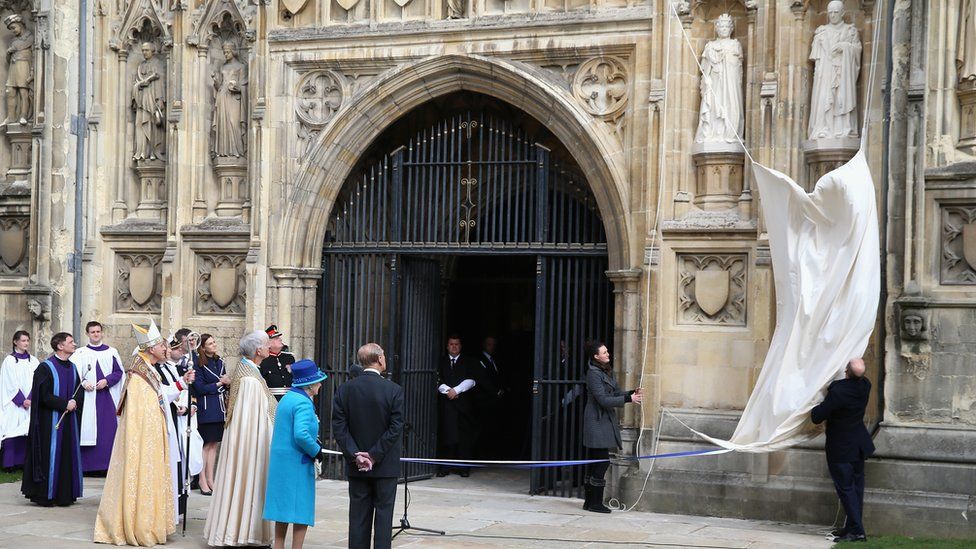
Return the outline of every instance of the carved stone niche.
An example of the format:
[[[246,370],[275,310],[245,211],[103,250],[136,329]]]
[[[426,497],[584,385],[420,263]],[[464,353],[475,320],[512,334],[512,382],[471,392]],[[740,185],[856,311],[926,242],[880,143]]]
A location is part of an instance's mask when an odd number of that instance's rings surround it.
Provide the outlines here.
[[[960,138],[957,147],[964,152],[971,155],[976,155],[976,80],[967,80],[959,83],[957,89],[957,93],[960,103],[961,110],[960,125]]]
[[[28,243],[30,219],[26,216],[2,216],[0,220],[0,276],[26,276],[28,272]]]
[[[746,326],[747,264],[747,254],[677,254],[678,291],[677,323],[695,325]]]
[[[940,282],[944,285],[976,285],[976,205],[943,205],[941,211],[942,220],[941,243],[941,257]]]
[[[243,316],[246,311],[246,253],[216,253],[198,253],[196,257],[196,313],[206,315],[213,314],[222,315]]]
[[[161,312],[161,300],[162,280],[161,263],[163,259],[163,253],[134,253],[125,252],[116,254],[116,273],[115,312],[142,312],[157,313]]]

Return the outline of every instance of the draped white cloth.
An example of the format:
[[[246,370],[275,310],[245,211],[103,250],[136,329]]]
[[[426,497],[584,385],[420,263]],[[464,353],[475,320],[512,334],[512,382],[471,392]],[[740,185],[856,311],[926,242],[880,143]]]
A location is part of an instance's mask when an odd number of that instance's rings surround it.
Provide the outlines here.
[[[27,435],[29,426],[30,414],[29,410],[16,405],[13,401],[19,390],[26,399],[31,393],[34,372],[39,363],[38,359],[31,355],[28,360],[16,359],[12,354],[4,358],[0,370],[0,440],[19,437]]]
[[[725,441],[698,434],[725,448],[747,452],[768,452],[786,448],[814,437],[821,431],[809,421],[809,412],[824,396],[827,384],[843,377],[848,360],[863,356],[876,321],[880,294],[880,246],[875,190],[863,148],[847,163],[823,176],[809,195],[786,174],[753,163],[769,236],[776,295],[776,328],[760,375],[731,440]]]
[[[98,380],[98,369],[104,378],[112,373],[114,365],[113,360],[117,362],[119,367],[124,371],[125,367],[117,350],[109,346],[103,350],[95,350],[87,346],[78,349],[69,359],[75,364],[82,382],[86,381],[94,385]],[[80,446],[95,446],[97,442],[97,434],[96,391],[90,391],[85,393],[88,406],[83,406],[81,423]],[[123,373],[119,382],[107,389],[113,401],[115,409],[108,412],[114,414],[118,407],[126,375]]]

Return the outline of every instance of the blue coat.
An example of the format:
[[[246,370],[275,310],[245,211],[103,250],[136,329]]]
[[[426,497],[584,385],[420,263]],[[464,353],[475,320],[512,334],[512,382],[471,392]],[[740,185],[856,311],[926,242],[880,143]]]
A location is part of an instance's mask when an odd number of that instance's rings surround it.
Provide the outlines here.
[[[265,502],[263,518],[267,520],[295,524],[314,525],[315,503],[315,484],[314,459],[322,449],[317,441],[319,423],[311,398],[301,389],[293,388],[282,397],[277,407],[269,461]]]
[[[227,387],[222,386],[218,387],[219,375],[226,373],[222,359],[216,359],[205,367],[200,364],[198,355],[194,355],[194,369],[196,373],[196,378],[192,385],[192,391],[197,397],[197,403],[198,423],[223,423],[225,419],[225,413],[223,395]]]

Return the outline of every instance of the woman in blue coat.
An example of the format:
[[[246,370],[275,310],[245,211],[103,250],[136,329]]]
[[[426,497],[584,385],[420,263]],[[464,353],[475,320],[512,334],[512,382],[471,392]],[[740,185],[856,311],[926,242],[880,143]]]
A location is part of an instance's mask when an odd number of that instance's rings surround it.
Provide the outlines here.
[[[222,358],[217,354],[217,342],[213,335],[206,333],[200,336],[198,352],[192,355],[196,376],[191,389],[197,400],[197,412],[198,430],[204,443],[202,450],[204,465],[199,477],[199,487],[202,494],[208,496],[212,495],[217,448],[222,439],[224,429],[225,415],[224,395],[229,389],[231,380],[225,369]]]
[[[305,359],[292,364],[292,388],[282,398],[277,407],[269,461],[268,476],[263,519],[275,522],[274,549],[283,549],[288,525],[293,524],[292,548],[301,548],[308,528],[314,524],[315,500],[315,472],[314,461],[323,450],[317,440],[319,425],[312,400],[318,393],[323,380],[327,377],[313,361]]]

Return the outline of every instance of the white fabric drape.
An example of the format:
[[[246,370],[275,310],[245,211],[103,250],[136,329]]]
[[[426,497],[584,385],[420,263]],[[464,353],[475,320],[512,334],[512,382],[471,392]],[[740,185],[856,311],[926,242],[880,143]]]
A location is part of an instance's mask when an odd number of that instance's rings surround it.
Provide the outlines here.
[[[98,380],[97,367],[104,378],[112,373],[115,359],[123,373],[118,383],[108,389],[116,410],[118,406],[125,379],[124,366],[118,351],[111,346],[104,350],[97,351],[86,346],[77,350],[70,358],[71,362],[75,364],[81,381],[96,384]],[[95,401],[98,391],[87,391],[85,395],[87,406],[83,406],[81,423],[80,446],[95,446],[97,442],[97,418]]]
[[[4,358],[0,370],[0,440],[19,437],[27,435],[29,426],[30,414],[29,410],[15,405],[12,400],[20,391],[25,398],[31,394],[34,371],[39,363],[38,359],[32,355],[28,360],[18,360],[12,354]]]
[[[880,246],[875,189],[863,149],[844,165],[824,175],[810,195],[785,174],[753,163],[768,231],[776,295],[776,328],[760,375],[731,440],[725,441],[697,433],[724,448],[748,452],[768,452],[786,448],[816,436],[820,430],[809,421],[809,411],[823,398],[827,384],[843,377],[848,360],[863,356],[876,321],[880,294]]]

